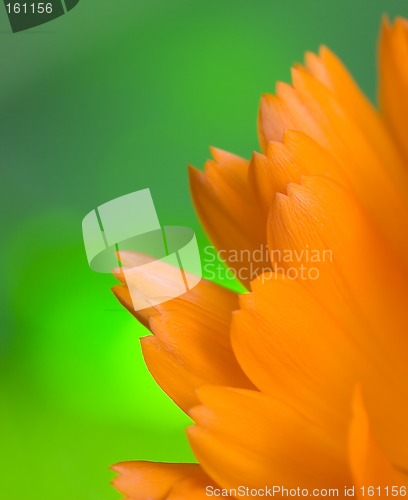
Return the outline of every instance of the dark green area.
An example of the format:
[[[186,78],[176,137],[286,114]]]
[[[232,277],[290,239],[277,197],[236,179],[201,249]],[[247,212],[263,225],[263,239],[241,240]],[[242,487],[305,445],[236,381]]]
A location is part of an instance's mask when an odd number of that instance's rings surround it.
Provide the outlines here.
[[[65,4],[67,10],[71,10],[73,8],[79,3],[79,0],[64,0]]]
[[[49,0],[45,1],[31,0],[26,1],[4,0],[4,3],[13,33],[29,29],[51,21],[64,14],[64,9],[62,0]]]

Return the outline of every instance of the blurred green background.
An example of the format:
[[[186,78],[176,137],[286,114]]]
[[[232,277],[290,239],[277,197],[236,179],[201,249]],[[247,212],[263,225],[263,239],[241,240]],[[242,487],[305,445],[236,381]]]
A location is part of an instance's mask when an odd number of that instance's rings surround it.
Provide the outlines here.
[[[206,242],[190,203],[186,170],[187,162],[201,167],[208,156],[208,145],[215,145],[248,157],[257,146],[256,117],[260,93],[273,90],[276,79],[288,80],[290,64],[302,59],[304,51],[326,43],[341,56],[371,99],[375,97],[377,35],[382,13],[408,15],[407,0],[343,0],[233,1],[83,0],[70,13],[44,26],[12,35],[3,6],[0,10],[1,223],[0,426],[0,498],[95,500],[120,498],[109,485],[112,475],[107,466],[120,460],[143,459],[171,461],[193,460],[183,430],[189,421],[156,386],[142,362],[138,339],[147,332],[117,303],[109,289],[115,281],[110,276],[95,274],[88,267],[82,242],[81,223],[83,216],[101,203],[142,188],[150,187],[162,225],[186,225],[196,229],[201,246]]]

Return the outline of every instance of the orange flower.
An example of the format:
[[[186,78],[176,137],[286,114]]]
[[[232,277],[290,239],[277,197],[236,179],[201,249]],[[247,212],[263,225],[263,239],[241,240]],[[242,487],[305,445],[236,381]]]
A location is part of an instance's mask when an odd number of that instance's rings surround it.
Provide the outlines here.
[[[355,487],[355,496],[394,496],[392,486],[402,497],[408,482],[408,311],[408,22],[399,18],[392,26],[384,20],[380,46],[380,113],[366,100],[338,58],[326,48],[306,56],[306,65],[293,68],[293,85],[278,83],[275,94],[262,97],[259,118],[259,135],[263,153],[254,153],[250,162],[220,150],[213,150],[214,159],[206,163],[205,172],[190,169],[192,197],[204,226],[217,248],[226,252],[228,264],[238,272],[252,264],[253,251],[267,244],[271,269],[253,280],[241,279],[251,292],[239,296],[206,280],[178,299],[134,313],[154,334],[141,340],[147,366],[160,386],[196,423],[187,432],[199,464],[156,464],[144,462],[123,463],[113,467],[119,474],[113,484],[131,500],[200,499],[224,488],[239,497],[245,488],[305,488],[309,491],[336,488],[342,498],[345,487]],[[132,311],[129,293],[124,284],[113,289],[121,302]],[[172,279],[162,264],[157,264],[157,274],[146,279]],[[229,257],[232,251],[244,251],[239,262]],[[121,256],[131,261],[132,253]]]

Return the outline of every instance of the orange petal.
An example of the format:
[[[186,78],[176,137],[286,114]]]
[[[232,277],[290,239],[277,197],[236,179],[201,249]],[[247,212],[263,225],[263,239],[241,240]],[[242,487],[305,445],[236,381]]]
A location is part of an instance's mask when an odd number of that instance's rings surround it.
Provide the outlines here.
[[[351,422],[349,437],[349,450],[350,464],[356,490],[356,496],[360,498],[365,498],[368,496],[378,498],[391,495],[395,488],[399,491],[401,485],[408,486],[408,478],[397,470],[379,447],[372,434],[368,417],[365,409],[360,390],[356,390],[353,401],[353,418]],[[368,490],[369,486],[374,495],[369,494]]]
[[[406,168],[385,124],[377,111],[359,88],[348,71],[338,57],[326,47],[322,46],[318,56],[312,53],[306,53],[306,65],[311,74],[331,91],[350,117],[375,148],[376,153],[389,171],[393,170],[396,180],[407,183],[407,173]]]
[[[408,405],[405,395],[405,382],[408,376],[405,354],[408,350],[408,318],[406,314],[407,278],[393,252],[379,236],[371,222],[360,209],[354,198],[338,184],[324,177],[305,177],[300,185],[288,185],[288,195],[279,194],[271,211],[269,231],[270,248],[290,251],[291,260],[286,262],[284,258],[274,266],[283,269],[287,276],[301,275],[301,267],[318,269],[317,279],[310,279],[306,270],[305,279],[299,278],[301,283],[332,316],[343,331],[347,332],[363,355],[364,363],[376,369],[377,375],[373,369],[364,376],[364,380],[370,387],[368,398],[374,426],[383,446],[399,466],[408,468],[408,448],[400,446],[397,436],[408,439],[408,429],[403,423],[408,417]],[[319,260],[315,262],[306,255],[318,251]],[[326,250],[331,250],[332,258],[325,260],[321,257]],[[294,313],[298,322],[303,323]],[[313,321],[308,330],[313,329]],[[379,400],[378,392],[382,394]]]
[[[217,387],[203,387],[198,392],[203,405],[193,409],[190,413],[198,425],[187,430],[191,445],[204,470],[219,484],[225,488],[236,488],[241,485],[252,488],[281,485],[287,488],[332,486],[347,483],[348,475],[345,458],[322,429],[285,404],[259,392]]]
[[[205,166],[205,173],[190,167],[190,187],[196,210],[205,229],[210,239],[218,250],[225,252],[225,259],[230,267],[238,273],[242,268],[245,272],[238,276],[242,283],[248,285],[254,276],[248,275],[249,263],[251,259],[247,257],[262,246],[266,240],[265,229],[266,215],[261,206],[248,179],[248,161],[234,155],[220,150],[212,149],[215,160],[208,161]],[[239,259],[235,259],[234,254],[243,250]],[[259,261],[257,267],[262,267]]]
[[[285,131],[298,129],[296,115],[289,113],[287,108],[281,99],[274,95],[268,94],[264,94],[261,99],[258,120],[258,134],[262,150],[266,153],[270,141],[278,141],[282,143]]]
[[[141,461],[135,462],[124,462],[113,466],[112,469],[120,475],[112,481],[115,488],[132,500],[198,500],[206,498],[206,487],[209,486],[215,487],[213,481],[206,475],[198,464],[182,464],[160,463]]]
[[[356,371],[354,367],[361,361],[348,335],[327,311],[299,281],[287,279],[283,274],[270,273],[259,278],[252,284],[254,292],[241,296],[241,310],[234,313],[231,332],[234,351],[240,364],[248,376],[260,390],[290,405],[305,415],[309,419],[327,430],[340,444],[345,438],[349,416],[348,404],[355,382]]]
[[[382,25],[379,56],[380,64],[380,86],[379,97],[381,109],[385,120],[392,132],[399,147],[407,162],[408,160],[408,70],[406,62],[408,59],[408,21],[399,17],[391,27],[385,18]]]
[[[364,340],[384,367],[393,365],[395,371],[397,359],[402,373],[407,373],[400,353],[408,348],[405,332],[408,327],[404,304],[407,294],[407,276],[401,270],[401,266],[390,248],[377,232],[376,227],[361,209],[353,196],[339,184],[324,177],[304,177],[301,185],[295,184],[288,185],[288,195],[277,195],[271,211],[268,226],[268,243],[273,252],[272,259],[276,264],[274,269],[302,277],[302,265],[305,269],[301,281],[347,330],[356,331],[356,320],[360,325],[360,336],[365,335]],[[317,268],[316,279],[310,279],[308,272]],[[394,362],[385,361],[387,352]],[[384,296],[385,287],[389,292]]]
[[[361,229],[365,222],[355,201],[341,185],[325,177],[306,177],[302,179],[301,184],[288,184],[287,195],[277,194],[270,212],[268,223],[268,240],[272,261],[276,263],[276,271],[288,273],[292,269],[298,270],[299,277],[302,267],[319,270],[318,279],[303,279],[304,285],[311,285],[313,281],[326,286],[325,293],[329,290],[337,295],[348,294],[350,285],[344,282],[344,273],[360,250],[356,244],[363,240]]]
[[[239,366],[232,351],[229,334],[231,311],[238,308],[238,299],[235,293],[208,281],[202,279],[201,282],[182,296],[147,309],[134,312],[129,297],[129,293],[126,287],[120,286],[113,289],[121,302],[139,319],[150,328],[155,337],[146,337],[141,340],[143,353],[149,370],[162,389],[185,411],[197,403],[195,389],[205,383],[228,385],[236,387],[253,387]],[[158,261],[157,266],[158,276],[145,276],[146,283],[157,279],[164,280],[172,280],[172,267]],[[126,258],[132,258],[126,253]]]
[[[396,155],[388,157],[384,152],[381,156],[378,151],[389,151],[390,142],[378,149],[372,137],[368,136],[332,91],[308,71],[298,66],[293,71],[294,87],[284,84],[277,84],[277,97],[265,96],[261,105],[260,122],[264,141],[281,140],[288,128],[306,133],[332,154],[338,162],[340,173],[346,186],[350,187],[358,197],[363,205],[373,216],[403,262],[408,266],[408,236],[401,228],[399,220],[395,216],[396,212],[404,220],[408,220],[408,205],[406,199],[408,188],[408,173],[400,167],[401,162],[396,160],[392,167],[388,165]],[[275,125],[270,128],[270,121]],[[377,129],[378,135],[381,130]]]
[[[263,208],[267,211],[273,202],[276,192],[287,193],[287,184],[292,182],[299,183],[303,175],[324,175],[341,180],[341,173],[338,165],[333,157],[306,134],[294,131],[287,131],[283,138],[283,143],[275,141],[269,142],[266,155],[254,153],[249,168],[249,174],[256,191],[259,195]]]
[[[350,185],[364,205],[373,215],[394,245],[395,250],[403,254],[401,250],[402,243],[404,251],[408,250],[408,242],[406,235],[402,236],[399,224],[395,220],[395,213],[399,213],[404,218],[408,218],[408,206],[406,201],[407,185],[407,176],[403,180],[401,175],[396,174],[394,168],[389,167],[390,158],[385,159],[385,163],[381,161],[376,145],[368,139],[358,125],[341,105],[324,86],[304,70],[299,68],[293,71],[294,86],[297,93],[318,122],[323,124],[321,131],[323,140],[327,140],[332,153],[341,159],[345,175]]]
[[[347,303],[340,303],[341,313],[336,319],[324,305],[315,299],[310,289],[284,276],[272,273],[259,277],[252,285],[254,291],[241,297],[241,311],[234,313],[232,328],[232,342],[235,354],[244,371],[260,390],[290,405],[326,430],[339,444],[345,441],[349,418],[349,403],[353,388],[359,380],[364,381],[367,394],[367,404],[373,417],[373,425],[382,444],[396,463],[403,467],[407,464],[407,450],[403,444],[407,438],[406,420],[408,415],[408,407],[404,393],[407,374],[400,371],[405,358],[404,354],[398,358],[396,351],[406,353],[406,347],[385,346],[382,342],[380,347],[373,329],[364,324],[353,324],[349,318],[352,314]],[[384,336],[388,343],[394,344],[387,331]],[[329,293],[328,302],[334,298]]]
[[[117,285],[112,288],[113,293],[122,305],[133,315],[146,327],[148,328],[148,319],[151,315],[156,313],[156,309],[154,307],[143,309],[144,310],[135,311],[130,293],[128,287],[124,285]]]

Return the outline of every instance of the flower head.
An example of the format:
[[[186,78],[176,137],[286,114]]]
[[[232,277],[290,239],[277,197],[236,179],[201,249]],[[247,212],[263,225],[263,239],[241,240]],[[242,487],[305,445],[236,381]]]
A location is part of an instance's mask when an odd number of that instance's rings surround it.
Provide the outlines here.
[[[387,495],[381,488],[408,486],[408,313],[408,22],[398,18],[393,25],[383,21],[380,48],[380,112],[368,102],[338,58],[324,46],[318,55],[307,53],[305,65],[293,67],[293,85],[278,83],[275,95],[262,96],[258,125],[262,153],[254,153],[250,161],[220,150],[213,150],[213,159],[206,164],[204,172],[190,169],[191,189],[195,206],[208,235],[250,291],[240,296],[206,280],[183,296],[150,309],[136,312],[136,317],[150,328],[153,335],[141,339],[146,364],[159,385],[195,421],[187,433],[198,464],[123,463],[114,467],[119,474],[114,485],[131,500],[201,499],[214,487],[238,492],[240,487],[257,489],[278,487],[313,490],[336,488],[343,497],[345,487],[355,487],[355,495],[364,498],[362,487],[376,486],[372,496]],[[270,271],[263,271],[252,281],[238,273],[249,265],[256,249],[265,244]],[[119,285],[113,290],[124,305],[132,309],[126,285]],[[242,260],[228,258],[232,251],[244,250]],[[156,276],[172,276],[160,264]]]

